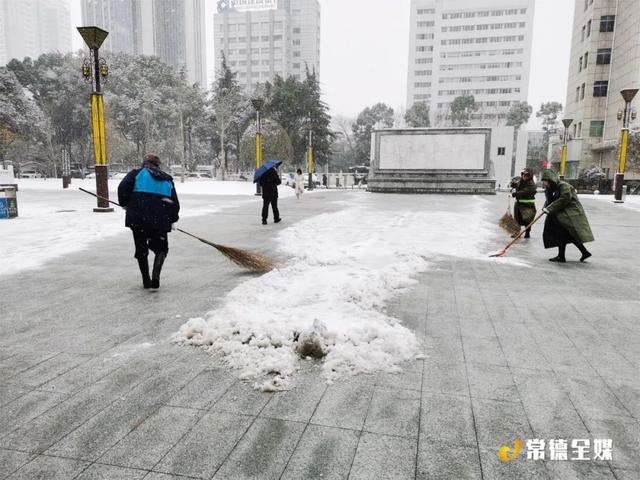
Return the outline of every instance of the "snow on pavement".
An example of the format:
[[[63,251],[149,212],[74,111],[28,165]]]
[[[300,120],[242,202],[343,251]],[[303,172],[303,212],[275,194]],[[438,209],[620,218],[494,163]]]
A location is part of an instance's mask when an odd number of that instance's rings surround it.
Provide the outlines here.
[[[430,267],[430,260],[443,255],[489,260],[483,243],[495,234],[495,224],[486,212],[486,200],[475,197],[462,211],[379,211],[355,199],[350,206],[337,213],[317,215],[282,231],[278,240],[283,253],[291,259],[279,269],[240,284],[224,298],[220,308],[186,322],[174,336],[174,341],[207,348],[211,353],[220,355],[225,363],[237,369],[241,378],[255,380],[254,387],[263,390],[286,389],[292,376],[299,367],[299,358],[295,350],[302,340],[295,342],[299,334],[320,340],[326,355],[323,361],[323,375],[330,382],[343,375],[377,371],[398,372],[400,363],[417,357],[420,350],[415,335],[384,310],[390,300],[415,283],[416,276]],[[518,264],[515,260],[501,259],[502,263]]]
[[[78,190],[78,186],[95,192],[95,180],[85,180],[73,179],[69,189],[62,189],[61,179],[22,179],[18,182],[18,218],[0,221],[0,275],[7,275],[43,265],[48,260],[87,248],[94,242],[126,231],[124,225],[124,211],[117,207],[113,213],[94,213],[93,209],[96,205],[96,199]],[[198,181],[181,183],[176,179],[176,189],[181,202],[180,218],[202,215],[238,205],[244,202],[255,202],[255,185],[249,182]],[[110,199],[117,201],[117,187],[120,180],[109,180]],[[213,195],[234,196],[233,200],[225,199],[224,203],[211,199]],[[280,188],[281,196],[290,196],[294,194],[292,189]]]
[[[628,209],[633,210],[640,212],[640,196],[636,195],[626,195],[624,203],[616,204],[614,205]],[[604,202],[614,203],[614,195],[580,195],[580,200],[590,200]]]

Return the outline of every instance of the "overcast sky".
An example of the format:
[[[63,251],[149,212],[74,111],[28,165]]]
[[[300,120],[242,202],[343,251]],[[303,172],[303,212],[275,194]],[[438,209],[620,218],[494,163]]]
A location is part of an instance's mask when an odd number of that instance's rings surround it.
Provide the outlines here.
[[[410,0],[321,0],[321,81],[325,99],[333,114],[339,114],[353,117],[364,108],[378,102],[383,102],[395,108],[403,108],[406,100],[406,88],[409,38],[409,12]],[[540,128],[534,114],[542,102],[555,100],[565,104],[574,0],[536,0],[532,60],[528,102],[533,106],[534,112],[528,128]],[[213,15],[216,1],[210,0],[207,4],[207,51],[213,52]],[[70,0],[72,5],[72,24],[77,26],[81,24],[80,0]],[[74,32],[74,48],[82,48],[82,42],[78,34]],[[210,72],[213,65],[207,65]]]

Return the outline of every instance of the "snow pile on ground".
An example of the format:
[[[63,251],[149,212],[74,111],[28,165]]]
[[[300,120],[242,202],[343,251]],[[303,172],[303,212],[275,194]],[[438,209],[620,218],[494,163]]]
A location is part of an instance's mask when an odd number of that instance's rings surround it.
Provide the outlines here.
[[[478,249],[482,242],[495,233],[495,227],[484,220],[486,200],[475,198],[463,212],[376,211],[363,205],[347,208],[337,213],[319,215],[284,230],[279,239],[283,253],[291,258],[282,268],[242,283],[227,295],[220,308],[209,312],[202,318],[189,319],[174,336],[174,341],[208,348],[230,366],[239,369],[241,379],[256,379],[255,387],[264,390],[287,389],[289,379],[299,366],[299,355],[323,356],[323,375],[329,382],[342,375],[376,371],[397,372],[401,362],[416,358],[420,347],[413,333],[385,312],[385,306],[404,289],[416,283],[415,276],[428,269],[430,260],[442,254],[488,260],[487,253]]]
[[[614,205],[637,211],[640,211],[640,195],[626,195],[624,203],[616,204]],[[580,200],[591,200],[603,202],[614,203],[614,195],[580,195]]]
[[[40,266],[50,259],[69,254],[87,248],[94,242],[121,233],[128,233],[124,226],[124,211],[115,205],[113,213],[93,213],[96,203],[95,198],[78,190],[78,186],[90,191],[95,191],[95,180],[83,180],[73,179],[70,188],[62,190],[62,181],[58,179],[19,179],[18,184],[18,218],[0,220],[1,235],[0,240],[0,275],[8,275]],[[245,182],[198,181],[181,184],[177,182],[176,187],[181,203],[180,218],[186,218],[216,212],[248,202],[262,203],[255,195],[255,185]],[[110,198],[117,202],[117,187],[120,180],[109,180]],[[286,197],[294,194],[291,188],[280,188]]]

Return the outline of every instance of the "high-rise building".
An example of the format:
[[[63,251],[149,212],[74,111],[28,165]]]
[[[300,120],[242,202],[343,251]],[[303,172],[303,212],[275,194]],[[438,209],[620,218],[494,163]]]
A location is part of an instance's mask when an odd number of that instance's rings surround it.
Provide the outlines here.
[[[514,102],[527,100],[535,0],[412,0],[410,19],[410,44],[407,95],[407,108],[420,101],[429,104],[432,125],[437,126],[446,124],[452,101],[459,96],[472,94],[479,109],[472,116],[472,125],[477,126],[493,126],[505,124],[507,111]]]
[[[143,50],[140,34],[141,34],[140,11],[141,6],[139,0],[82,0],[82,8],[83,26],[99,26],[110,33],[101,47],[105,52],[123,52],[133,54],[142,54]]]
[[[251,89],[257,84],[272,80],[277,74],[285,78],[289,76],[303,80],[307,68],[320,74],[320,5],[318,0],[220,0],[218,4],[218,12],[214,16],[214,53],[216,69],[221,65],[223,52],[229,67],[238,73],[237,79],[242,86]]]
[[[103,45],[104,51],[113,52],[124,52],[134,54],[157,55],[162,61],[179,69],[185,68],[188,82],[206,86],[206,52],[205,9],[204,0],[82,0],[83,24],[98,26],[108,31],[109,35]]]
[[[153,0],[153,15],[154,51],[157,56],[167,64],[172,65],[178,69],[185,68],[189,83],[198,83],[206,88],[206,42],[205,19],[205,0]]]
[[[68,52],[72,50],[71,33],[71,18],[68,0],[22,0],[18,2],[10,0],[0,0],[0,65],[4,65],[14,58],[21,60],[25,57],[37,58],[41,54],[49,52]]]
[[[640,11],[636,0],[575,0],[575,7],[570,65],[565,112],[565,118],[574,119],[569,128],[570,137],[565,178],[577,178],[581,170],[595,166],[601,168],[611,179],[617,170],[621,122],[617,114],[624,109],[624,101],[619,92],[626,88],[640,88],[640,37],[637,32],[640,21]],[[552,149],[551,164],[560,162],[558,148]],[[625,178],[640,178],[640,171],[630,170]],[[631,127],[638,127],[638,123],[632,120]],[[632,104],[638,106],[638,95]]]

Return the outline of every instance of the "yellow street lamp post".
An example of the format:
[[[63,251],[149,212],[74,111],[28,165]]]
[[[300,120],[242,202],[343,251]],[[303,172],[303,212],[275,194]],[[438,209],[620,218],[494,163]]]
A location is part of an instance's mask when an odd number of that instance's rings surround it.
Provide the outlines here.
[[[261,124],[260,111],[264,104],[264,99],[257,97],[250,100],[252,105],[256,111],[256,126],[255,149],[255,154],[256,170],[260,168],[263,162],[262,159],[262,139]],[[261,188],[259,184],[260,183],[256,183],[256,191],[255,195],[261,195]]]
[[[83,65],[83,75],[87,78],[92,78],[92,84],[93,90],[91,96],[92,127],[95,163],[96,185],[97,196],[102,197],[97,199],[97,208],[93,208],[93,212],[112,212],[113,208],[109,206],[108,171],[108,163],[106,151],[106,142],[104,122],[104,111],[103,98],[100,79],[108,75],[108,69],[106,63],[99,58],[99,48],[108,36],[108,32],[97,27],[78,27],[77,29],[90,50],[90,60]]]
[[[308,134],[307,158],[307,165],[309,177],[309,183],[308,190],[314,190],[313,173],[313,154],[312,135],[312,131],[310,126]]]
[[[614,202],[619,203],[623,203],[623,189],[625,168],[629,135],[629,120],[632,115],[631,108],[631,103],[638,91],[638,89],[625,89],[620,92],[625,102],[625,108],[622,116],[623,124],[621,135],[621,139],[619,157],[618,170],[615,176],[614,183]]]
[[[563,145],[562,148],[560,170],[560,177],[559,175],[560,180],[564,180],[566,171],[567,153],[568,131],[569,127],[574,119],[566,118],[562,120],[564,127]]]

